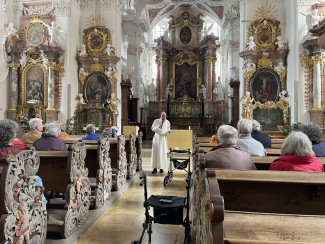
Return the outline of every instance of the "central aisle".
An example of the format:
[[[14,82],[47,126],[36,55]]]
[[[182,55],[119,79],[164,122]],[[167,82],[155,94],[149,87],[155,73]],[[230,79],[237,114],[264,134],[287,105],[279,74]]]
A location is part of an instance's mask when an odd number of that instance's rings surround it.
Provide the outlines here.
[[[130,243],[134,240],[139,239],[142,231],[142,224],[144,221],[145,216],[144,214],[145,210],[143,206],[144,196],[144,189],[139,184],[140,180],[137,180],[125,193],[122,197],[116,201],[110,209],[101,217],[97,220],[93,226],[89,228],[86,233],[79,238],[78,244],[91,244],[102,243],[109,244]],[[154,175],[151,174],[150,162],[151,150],[151,141],[145,141],[143,144],[143,170],[147,173],[148,187],[148,197],[151,195],[168,195],[186,197],[185,180],[187,172],[178,170],[174,171],[174,177],[172,182],[165,188],[163,184],[163,179],[167,174],[166,169],[164,174],[158,173]],[[152,244],[179,244],[183,243],[184,233],[184,226],[169,225],[153,224]],[[148,243],[144,241],[143,243]]]

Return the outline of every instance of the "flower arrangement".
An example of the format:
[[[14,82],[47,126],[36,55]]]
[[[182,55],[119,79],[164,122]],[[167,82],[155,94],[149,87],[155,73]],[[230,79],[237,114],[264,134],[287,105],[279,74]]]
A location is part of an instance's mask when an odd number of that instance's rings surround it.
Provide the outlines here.
[[[25,129],[29,130],[29,121],[28,117],[24,114],[22,116],[21,114],[18,118],[18,124]]]

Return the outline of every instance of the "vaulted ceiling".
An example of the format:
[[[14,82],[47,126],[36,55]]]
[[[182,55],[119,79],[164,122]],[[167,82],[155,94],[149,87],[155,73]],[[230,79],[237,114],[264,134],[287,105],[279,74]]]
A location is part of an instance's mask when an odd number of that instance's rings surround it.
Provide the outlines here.
[[[169,16],[170,12],[180,7],[181,5],[186,4],[196,9],[200,12],[205,16],[207,15],[219,23],[223,22],[225,12],[228,11],[227,8],[231,8],[231,5],[237,0],[135,0],[135,6],[137,14],[140,19],[145,19],[150,29],[155,25],[162,19]]]

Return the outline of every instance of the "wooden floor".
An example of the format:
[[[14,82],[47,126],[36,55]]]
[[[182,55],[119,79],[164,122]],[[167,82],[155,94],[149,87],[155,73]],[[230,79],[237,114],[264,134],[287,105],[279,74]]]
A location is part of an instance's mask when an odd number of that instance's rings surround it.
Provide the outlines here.
[[[106,203],[104,207],[98,210],[91,210],[89,218],[86,224],[70,237],[67,239],[55,239],[58,237],[49,235],[45,244],[63,244],[67,243],[90,244],[103,243],[107,244],[130,243],[134,240],[139,239],[142,231],[142,224],[145,218],[143,205],[144,197],[144,192],[143,187],[139,186],[139,177],[140,173],[137,173],[134,179],[129,182],[120,192],[113,192],[111,200]],[[148,196],[153,195],[166,195],[186,197],[185,180],[186,175],[185,171],[175,170],[173,181],[166,187],[163,186],[163,178],[168,173],[160,174],[152,175],[150,166],[151,146],[152,141],[145,141],[143,148],[143,170],[147,173],[148,185]],[[184,226],[153,224],[152,244],[176,244],[183,243],[184,233]],[[143,243],[148,243],[146,235]]]

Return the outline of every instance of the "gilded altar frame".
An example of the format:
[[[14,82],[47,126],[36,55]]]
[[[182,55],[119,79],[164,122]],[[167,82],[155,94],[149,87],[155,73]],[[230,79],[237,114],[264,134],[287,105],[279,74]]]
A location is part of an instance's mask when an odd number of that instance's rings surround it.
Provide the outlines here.
[[[46,36],[47,31],[46,30],[42,20],[35,16],[31,19],[29,24],[25,27],[26,29],[26,42],[30,45],[35,47],[40,45],[44,43]]]
[[[196,65],[196,97],[198,101],[199,99],[199,89],[202,83],[202,80],[200,76],[201,72],[200,62],[196,61],[195,62],[196,56],[193,52],[192,52],[188,50],[185,50],[176,55],[176,59],[180,60],[176,62],[172,62],[172,78],[170,82],[172,86],[173,90],[173,95],[172,93],[171,101],[182,99],[181,97],[177,98],[175,97],[176,85],[175,83],[176,79],[176,65],[182,66],[185,62],[191,66]]]
[[[245,78],[250,81],[246,83],[246,91],[250,92],[250,96],[248,97],[245,96],[240,99],[247,101],[242,104],[242,117],[246,119],[253,119],[253,114],[255,109],[259,108],[260,109],[275,109],[280,108],[283,112],[283,123],[288,125],[289,121],[289,110],[290,106],[288,102],[280,98],[279,97],[279,92],[284,89],[284,81],[286,74],[286,70],[276,70],[270,58],[268,53],[263,53],[261,58],[257,62],[257,68],[255,72],[249,71],[245,73]],[[257,74],[263,71],[267,71],[274,74],[277,84],[277,94],[276,98],[272,101],[261,102],[254,99],[255,97],[253,93],[252,86]]]

